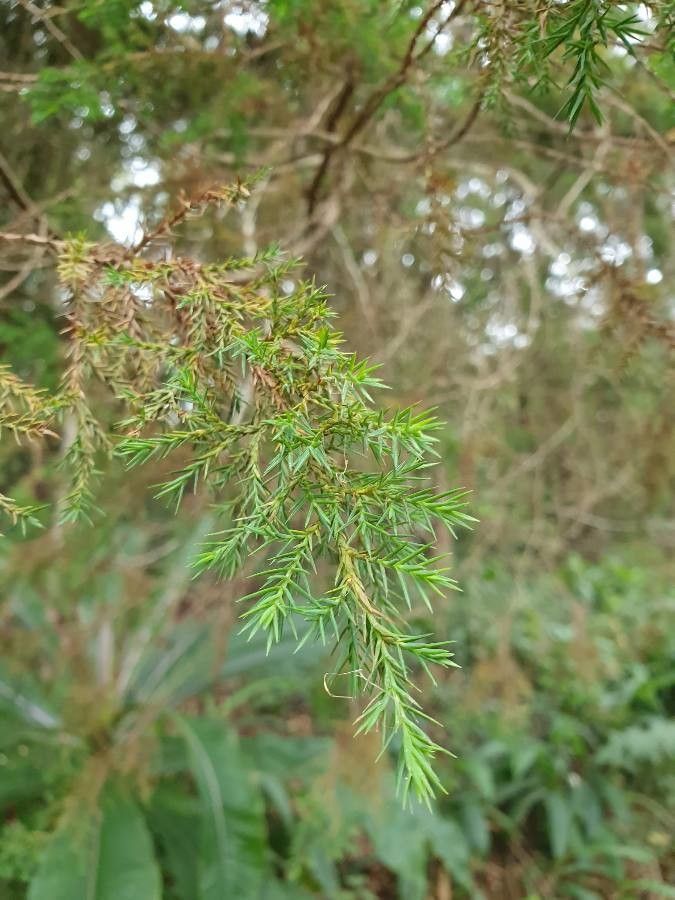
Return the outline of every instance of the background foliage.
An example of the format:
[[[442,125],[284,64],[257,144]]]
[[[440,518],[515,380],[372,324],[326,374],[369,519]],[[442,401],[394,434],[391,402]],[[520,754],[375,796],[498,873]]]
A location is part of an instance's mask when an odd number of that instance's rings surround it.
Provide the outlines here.
[[[444,496],[457,485],[471,490],[470,511],[481,523],[454,540],[438,531],[434,553],[453,552],[453,574],[463,589],[437,601],[434,616],[415,598],[404,616],[411,630],[451,640],[459,669],[442,670],[435,685],[417,678],[431,738],[456,755],[437,758],[443,792],[432,805],[404,809],[395,794],[395,764],[375,733],[354,738],[352,724],[365,710],[336,659],[310,638],[299,653],[291,630],[267,651],[265,634],[240,635],[237,600],[270,589],[247,568],[227,583],[190,568],[219,522],[206,493],[186,491],[178,512],[154,487],[176,477],[176,459],[159,459],[137,470],[97,455],[91,523],[63,521],[72,488],[62,461],[75,447],[71,417],[63,415],[58,437],[15,441],[3,430],[0,493],[36,510],[43,529],[3,527],[0,688],[0,896],[9,900],[266,898],[663,897],[672,896],[673,527],[674,440],[672,267],[673,5],[667,0],[639,5],[580,0],[558,3],[254,2],[10,1],[0,5],[0,237],[3,404],[13,400],[9,374],[57,395],[66,358],[68,311],[48,248],[69,234],[130,247],[170,215],[176,199],[262,171],[245,204],[215,207],[153,240],[146,256],[158,265],[190,257],[207,264],[264,256],[276,241],[306,268],[278,271],[273,289],[293,307],[308,277],[327,284],[349,349],[382,364],[389,408],[437,407],[439,465],[429,471],[430,487]],[[117,418],[101,392],[91,406],[108,427]],[[140,309],[148,296],[116,268],[119,289],[127,287]]]

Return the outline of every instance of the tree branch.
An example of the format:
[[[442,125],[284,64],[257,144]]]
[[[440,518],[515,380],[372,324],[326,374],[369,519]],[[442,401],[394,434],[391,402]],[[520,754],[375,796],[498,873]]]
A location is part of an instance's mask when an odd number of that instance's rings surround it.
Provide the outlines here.
[[[375,114],[387,97],[405,83],[411,69],[430,51],[438,34],[453,19],[460,14],[467,0],[459,0],[432,38],[420,51],[416,52],[419,41],[433,17],[443,6],[443,0],[436,0],[421,18],[409,42],[405,53],[397,70],[390,75],[381,85],[373,90],[339,142],[325,150],[323,159],[307,192],[309,215],[313,212],[319,197],[321,186],[329,168],[332,157],[340,150],[349,145],[365,127]]]

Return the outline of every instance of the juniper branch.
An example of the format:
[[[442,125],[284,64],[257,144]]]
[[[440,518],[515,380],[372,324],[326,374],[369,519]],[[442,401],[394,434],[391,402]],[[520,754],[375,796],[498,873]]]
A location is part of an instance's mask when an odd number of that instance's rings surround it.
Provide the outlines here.
[[[60,414],[68,413],[76,431],[63,463],[72,473],[63,516],[68,521],[89,516],[95,498],[94,477],[103,455],[113,453],[129,466],[148,465],[164,456],[178,460],[174,473],[157,487],[157,495],[179,506],[187,491],[212,490],[225,525],[203,548],[196,565],[232,577],[250,554],[259,559],[257,588],[242,599],[244,630],[266,632],[270,646],[289,628],[295,629],[299,646],[313,638],[332,644],[342,656],[342,669],[352,674],[354,690],[370,696],[357,722],[357,731],[381,730],[384,748],[398,745],[400,787],[427,800],[440,786],[432,764],[441,747],[424,730],[430,721],[413,695],[415,671],[455,665],[446,645],[409,631],[403,613],[416,593],[431,609],[431,598],[456,587],[433,548],[437,528],[469,527],[472,523],[462,491],[435,493],[424,480],[435,455],[437,421],[430,414],[413,408],[389,411],[373,406],[370,393],[383,387],[374,366],[343,350],[341,334],[331,327],[327,293],[311,281],[301,281],[289,296],[278,287],[283,274],[299,265],[273,248],[250,258],[209,265],[183,257],[157,263],[142,256],[148,243],[209,203],[237,202],[247,194],[245,185],[204,192],[146,235],[133,250],[72,239],[59,246],[57,270],[68,297],[69,356],[60,390],[49,398],[0,370],[0,421],[20,435],[43,436]],[[115,408],[122,404],[127,414],[112,434],[93,414],[89,401],[95,381],[104,384]],[[248,405],[233,419],[231,410],[238,402],[239,371],[248,373],[253,392]],[[4,497],[0,505],[15,521],[25,513]]]

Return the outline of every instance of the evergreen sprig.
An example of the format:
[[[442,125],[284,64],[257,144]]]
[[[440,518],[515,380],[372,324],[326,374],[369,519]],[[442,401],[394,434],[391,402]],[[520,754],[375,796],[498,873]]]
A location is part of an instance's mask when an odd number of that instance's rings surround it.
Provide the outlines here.
[[[291,627],[300,645],[313,638],[332,644],[340,656],[337,671],[350,676],[354,692],[369,698],[357,721],[357,732],[381,729],[384,747],[398,743],[400,786],[428,801],[440,784],[432,765],[441,748],[422,726],[434,724],[414,698],[414,671],[455,665],[447,645],[408,630],[404,614],[418,597],[431,609],[430,597],[456,587],[433,550],[437,528],[468,527],[473,520],[466,512],[462,491],[435,492],[423,481],[435,452],[437,421],[430,414],[412,408],[387,412],[372,405],[371,391],[383,387],[375,367],[343,349],[341,335],[331,327],[326,292],[311,281],[299,281],[290,294],[280,289],[280,281],[299,261],[285,259],[276,247],[250,258],[213,265],[179,257],[159,262],[145,258],[146,237],[132,250],[91,244],[79,238],[63,244],[57,269],[68,296],[69,363],[59,396],[45,400],[5,377],[5,412],[11,421],[17,396],[39,421],[40,410],[59,408],[68,415],[74,432],[64,460],[74,473],[62,518],[72,520],[88,515],[97,456],[110,450],[110,436],[90,411],[92,384],[102,381],[128,414],[118,425],[114,450],[131,468],[171,456],[177,468],[156,490],[178,506],[186,493],[204,485],[212,491],[228,527],[212,536],[197,560],[198,570],[214,569],[231,578],[249,558],[259,559],[254,590],[242,599],[244,628],[251,635],[263,630],[271,647]],[[180,207],[192,213],[213,202],[240,203],[247,189],[208,192]],[[177,213],[152,233],[165,236],[181,219]]]
[[[603,55],[613,41],[620,43],[629,54],[634,56],[633,42],[646,37],[639,18],[635,13],[622,10],[618,4],[601,0],[572,0],[572,2],[553,7],[543,45],[544,56],[548,57],[561,47],[563,48],[563,61],[572,65],[572,70],[567,82],[569,93],[559,114],[574,126],[583,108],[587,106],[598,123],[603,122],[603,114],[597,99],[598,92],[606,82],[609,69]]]

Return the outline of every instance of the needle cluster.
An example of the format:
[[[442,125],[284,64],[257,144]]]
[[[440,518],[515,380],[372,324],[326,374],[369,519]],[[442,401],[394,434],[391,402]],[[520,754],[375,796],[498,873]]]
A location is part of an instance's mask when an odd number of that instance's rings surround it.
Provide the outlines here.
[[[434,492],[425,477],[434,454],[436,419],[413,408],[388,411],[373,405],[370,392],[383,387],[373,366],[345,350],[323,288],[298,278],[298,261],[286,259],[275,246],[251,259],[230,259],[214,265],[180,257],[160,261],[147,258],[148,238],[130,250],[71,239],[59,249],[58,273],[67,294],[69,357],[59,396],[45,399],[5,375],[3,416],[15,430],[23,425],[14,408],[19,401],[32,410],[25,426],[38,430],[68,416],[74,433],[64,456],[73,478],[61,511],[66,521],[88,515],[98,459],[105,453],[121,457],[128,467],[151,464],[162,457],[175,458],[175,471],[158,486],[158,495],[179,506],[187,491],[211,490],[225,527],[203,547],[196,566],[233,578],[249,559],[258,560],[253,591],[241,599],[243,626],[251,635],[263,631],[270,647],[289,628],[297,634],[298,646],[315,639],[331,645],[337,654],[335,673],[349,676],[354,691],[367,699],[357,720],[357,732],[381,731],[384,745],[398,748],[400,789],[428,799],[440,785],[432,764],[441,747],[428,734],[429,718],[415,698],[414,673],[455,665],[446,644],[408,630],[404,611],[456,587],[433,550],[437,529],[470,526],[462,491]],[[241,186],[183,203],[184,216],[174,215],[162,235],[209,202],[243,202],[247,188]],[[124,419],[107,429],[92,399],[103,383],[115,409],[124,408]]]

